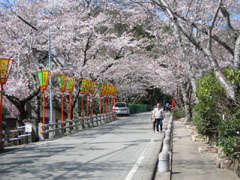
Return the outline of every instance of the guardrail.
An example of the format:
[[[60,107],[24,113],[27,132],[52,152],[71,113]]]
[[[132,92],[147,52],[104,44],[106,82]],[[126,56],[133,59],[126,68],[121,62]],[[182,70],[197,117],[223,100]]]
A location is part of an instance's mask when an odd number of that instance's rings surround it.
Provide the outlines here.
[[[54,123],[45,124],[39,123],[38,127],[38,131],[39,139],[43,140],[51,138],[49,134],[53,133],[55,138],[70,134],[81,130],[89,128],[94,127],[116,120],[116,114],[113,112],[109,112],[111,113],[99,114],[95,115],[91,117],[92,116],[86,117],[86,116],[69,120],[65,120],[64,122],[58,121]],[[21,126],[14,130],[9,130],[7,136],[5,144],[7,146],[25,144],[32,142],[31,130],[28,134],[25,126]]]
[[[68,120],[68,119],[63,122],[59,121],[54,123],[45,124],[39,123],[39,136],[40,140],[44,140],[50,138],[51,134],[50,136],[51,133],[55,134],[52,136],[56,137],[68,134],[84,129],[98,126],[105,123],[110,122],[116,119],[116,114],[112,112],[108,113],[102,114],[101,115],[99,114],[92,116],[86,117],[81,117],[76,119]]]
[[[18,145],[27,143],[31,142],[31,133],[26,133],[25,130],[25,126],[21,126],[14,130],[9,130],[9,134],[8,137],[9,135],[8,141],[8,145],[15,144],[13,145]]]

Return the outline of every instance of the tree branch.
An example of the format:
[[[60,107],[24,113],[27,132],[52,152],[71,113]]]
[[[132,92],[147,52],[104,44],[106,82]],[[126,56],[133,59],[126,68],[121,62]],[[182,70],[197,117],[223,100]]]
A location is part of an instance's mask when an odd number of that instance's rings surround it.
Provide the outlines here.
[[[120,59],[121,58],[125,56],[121,55],[123,48],[122,46],[119,51],[118,50],[116,57],[115,55],[114,60]]]
[[[226,8],[222,6],[221,5],[220,9],[223,16],[226,22],[227,26],[228,29],[232,37],[235,39],[237,38],[238,34],[234,28],[233,27],[231,23],[230,16],[230,15]]]
[[[77,101],[78,100],[81,89],[82,88],[78,88],[78,91],[76,96],[72,105],[71,111],[71,115],[73,112],[74,107],[75,108]]]
[[[222,3],[222,0],[219,0],[218,6],[212,19],[211,24],[209,28],[209,32],[208,35],[209,39],[208,40],[208,49],[211,54],[212,54],[212,31],[214,27],[218,14]]]
[[[198,25],[194,22],[192,22],[189,20],[188,20],[185,18],[176,13],[174,13],[175,16],[180,19],[189,24],[198,30],[198,31],[204,33],[202,34],[208,35],[209,33],[206,29],[198,27],[200,26]],[[219,37],[215,35],[212,35],[212,39],[216,41],[217,43],[223,47],[233,56],[234,56],[234,52],[233,48],[232,48],[226,43],[219,39]]]
[[[88,60],[87,57],[87,52],[90,48],[90,41],[93,34],[94,33],[91,33],[88,38],[87,41],[87,43],[86,44],[83,52],[84,54],[83,66],[85,66]]]
[[[39,88],[27,97],[20,101],[23,101],[24,105],[26,103],[39,94],[40,90],[40,88]]]
[[[234,58],[234,66],[236,67],[240,66],[240,57],[239,59],[240,55],[240,35],[239,35],[235,43]]]
[[[11,102],[16,106],[19,105],[20,100],[16,97],[14,96],[7,95],[4,93],[2,94]]]
[[[38,29],[32,25],[20,16],[18,15],[16,15],[19,19],[29,26],[36,31],[38,31]]]

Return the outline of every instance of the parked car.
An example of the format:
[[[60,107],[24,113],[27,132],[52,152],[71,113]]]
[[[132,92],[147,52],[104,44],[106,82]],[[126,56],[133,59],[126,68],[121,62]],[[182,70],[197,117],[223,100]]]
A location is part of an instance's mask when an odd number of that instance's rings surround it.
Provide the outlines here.
[[[113,107],[113,112],[114,112],[118,115],[130,115],[130,111],[128,107],[127,103],[123,102],[117,102]]]

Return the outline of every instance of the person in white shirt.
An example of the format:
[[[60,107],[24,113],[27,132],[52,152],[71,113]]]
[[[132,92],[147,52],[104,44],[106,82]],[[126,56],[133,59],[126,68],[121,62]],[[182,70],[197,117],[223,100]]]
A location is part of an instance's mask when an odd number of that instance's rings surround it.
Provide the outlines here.
[[[158,107],[153,110],[153,114],[152,115],[155,120],[155,126],[158,133],[159,131],[159,126],[160,124],[160,129],[161,133],[162,131],[163,122],[162,122],[164,118],[164,112],[162,108],[160,107],[160,103],[158,103],[157,106]]]

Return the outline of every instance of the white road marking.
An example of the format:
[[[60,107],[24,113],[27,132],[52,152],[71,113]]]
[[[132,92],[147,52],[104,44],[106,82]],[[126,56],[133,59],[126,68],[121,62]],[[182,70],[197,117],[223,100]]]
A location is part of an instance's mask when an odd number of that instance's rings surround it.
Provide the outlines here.
[[[130,171],[126,177],[125,180],[131,180],[136,172],[137,172],[137,170],[141,164],[144,158],[144,155],[148,148],[151,142],[152,144],[154,141],[154,140],[152,137],[149,143],[148,143],[144,150],[141,154],[140,156]]]

